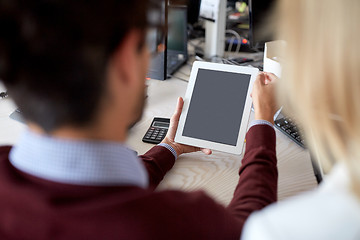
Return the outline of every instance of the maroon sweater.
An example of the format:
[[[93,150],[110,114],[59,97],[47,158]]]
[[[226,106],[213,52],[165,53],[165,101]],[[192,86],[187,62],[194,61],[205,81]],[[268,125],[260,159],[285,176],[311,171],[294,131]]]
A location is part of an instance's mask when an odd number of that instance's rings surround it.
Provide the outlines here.
[[[174,165],[174,157],[171,152],[162,147],[154,147],[141,157],[149,173],[151,187],[147,189],[129,186],[98,187],[63,184],[49,181],[32,176],[18,170],[11,165],[8,158],[11,147],[0,147],[0,239],[110,239],[239,239],[243,225],[247,217],[254,211],[262,208],[275,201],[277,196],[277,175],[275,145],[275,132],[270,126],[260,125],[251,128],[247,134],[247,146],[240,170],[240,179],[231,202],[226,208],[217,203],[202,191],[188,193],[168,190],[155,193],[152,189],[156,187],[163,178],[165,174]]]

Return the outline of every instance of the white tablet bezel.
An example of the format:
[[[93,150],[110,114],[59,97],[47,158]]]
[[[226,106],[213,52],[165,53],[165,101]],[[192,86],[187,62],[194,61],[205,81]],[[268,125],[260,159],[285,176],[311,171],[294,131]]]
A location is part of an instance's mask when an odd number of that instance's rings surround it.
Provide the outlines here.
[[[203,148],[207,148],[224,152],[240,155],[242,151],[245,137],[250,116],[251,110],[252,100],[250,96],[252,89],[252,85],[256,78],[259,71],[257,68],[222,64],[196,61],[193,65],[190,76],[188,85],[184,99],[184,104],[180,118],[177,130],[175,137],[176,142],[184,144]],[[247,94],[244,107],[240,129],[236,145],[235,146],[219,143],[209,141],[185,136],[182,135],[189,108],[190,103],[198,72],[199,69],[218,70],[218,71],[244,74],[251,75]]]

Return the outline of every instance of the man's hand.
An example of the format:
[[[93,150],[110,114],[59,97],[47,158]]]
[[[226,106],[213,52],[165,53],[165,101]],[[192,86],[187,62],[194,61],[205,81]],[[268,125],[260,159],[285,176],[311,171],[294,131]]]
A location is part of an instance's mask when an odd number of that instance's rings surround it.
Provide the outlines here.
[[[201,151],[206,154],[209,155],[213,152],[209,149],[202,149],[198,147],[196,147],[180,144],[175,142],[174,140],[179,121],[179,120],[182,110],[184,102],[182,98],[180,96],[178,99],[177,106],[175,112],[171,118],[170,122],[170,126],[166,136],[162,142],[163,143],[169,144],[177,152],[177,156],[179,156],[183,153],[188,153],[192,152]]]
[[[274,86],[277,79],[276,75],[269,73],[261,72],[257,77],[254,83],[253,89],[251,94],[255,111],[255,120],[264,120],[268,121],[274,125],[274,121],[273,119],[274,115],[278,109],[277,106],[275,96],[275,91]]]

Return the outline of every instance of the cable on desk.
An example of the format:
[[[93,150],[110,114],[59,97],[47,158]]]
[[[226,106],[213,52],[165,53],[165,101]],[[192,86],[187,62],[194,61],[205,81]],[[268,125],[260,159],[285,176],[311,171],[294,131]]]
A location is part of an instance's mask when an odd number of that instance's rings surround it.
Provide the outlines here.
[[[237,41],[237,45],[236,50],[235,52],[239,53],[240,52],[241,42],[241,38],[239,34],[235,31],[230,29],[228,29],[224,32],[227,34],[232,34],[236,37]],[[235,39],[236,38],[232,37],[228,48],[228,53],[231,50]]]

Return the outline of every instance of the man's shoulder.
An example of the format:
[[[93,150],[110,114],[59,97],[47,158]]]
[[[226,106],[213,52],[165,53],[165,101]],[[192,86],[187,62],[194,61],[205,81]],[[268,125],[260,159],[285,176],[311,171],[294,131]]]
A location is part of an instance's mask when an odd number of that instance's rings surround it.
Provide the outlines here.
[[[184,215],[185,218],[189,218],[189,221],[200,221],[201,225],[205,222],[210,226],[213,224],[218,224],[217,229],[226,228],[226,226],[221,226],[222,222],[224,224],[227,222],[228,225],[235,224],[235,220],[226,209],[225,207],[217,202],[203,191],[199,191],[187,192],[172,190],[165,190],[167,191],[154,192],[151,197],[154,201],[161,204],[161,209],[167,209],[176,212],[180,215]]]
[[[9,153],[12,147],[13,146],[7,145],[2,145],[4,146],[0,146],[0,153],[7,153],[5,152]]]
[[[182,208],[190,206],[190,207],[196,205],[203,207],[210,206],[222,207],[221,205],[216,202],[209,196],[203,191],[183,192],[184,191],[174,190],[163,190],[165,191],[161,191],[155,192],[151,194],[151,198],[162,201],[168,206],[171,207]]]
[[[184,239],[194,238],[201,239],[238,239],[240,231],[235,218],[226,211],[225,207],[218,203],[203,191],[186,192],[174,190],[168,190],[151,193],[149,197],[150,201],[144,198],[142,202],[147,205],[146,214],[142,211],[141,216],[147,215],[151,213],[157,221],[166,224],[168,234],[177,232],[181,229],[186,229],[186,232],[179,234],[179,238]]]

